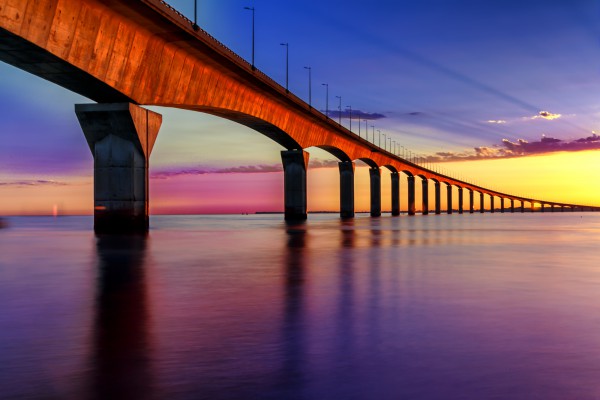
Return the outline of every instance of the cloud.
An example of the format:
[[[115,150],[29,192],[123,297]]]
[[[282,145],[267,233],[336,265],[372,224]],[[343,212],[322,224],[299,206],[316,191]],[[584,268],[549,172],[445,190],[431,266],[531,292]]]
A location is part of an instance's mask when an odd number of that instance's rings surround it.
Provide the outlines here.
[[[495,124],[506,124],[507,121],[505,120],[489,120],[486,122],[490,123]]]
[[[5,186],[18,187],[41,186],[65,186],[69,184],[65,182],[54,181],[50,180],[23,180],[21,181],[12,181],[4,182],[0,181],[0,186]]]
[[[462,161],[501,158],[517,157],[563,151],[572,151],[595,150],[600,149],[600,136],[594,133],[590,136],[569,141],[567,141],[543,135],[538,141],[528,141],[524,139],[519,139],[514,142],[504,138],[501,143],[490,146],[473,147],[473,151],[459,153],[451,152],[439,152],[432,156],[427,157],[427,161],[434,162]]]
[[[277,164],[265,164],[238,166],[221,168],[213,167],[194,167],[175,169],[168,169],[156,171],[151,173],[150,178],[155,179],[167,179],[182,176],[192,176],[210,174],[226,174],[263,173],[283,172],[283,166],[279,163]],[[338,167],[338,161],[334,160],[323,160],[316,158],[314,159],[309,159],[309,169],[313,169],[334,167]]]
[[[359,118],[363,120],[378,120],[387,117],[383,114],[379,113],[372,113],[364,112],[360,110],[351,110],[347,109],[341,111],[341,118],[349,118],[351,114],[352,119],[357,119]],[[340,110],[329,110],[329,117],[333,119],[339,118],[340,114]],[[325,110],[321,110],[321,112],[325,113]]]
[[[529,118],[534,120],[539,119],[553,120],[556,119],[560,118],[563,116],[560,114],[556,114],[546,111],[541,111],[536,115]]]

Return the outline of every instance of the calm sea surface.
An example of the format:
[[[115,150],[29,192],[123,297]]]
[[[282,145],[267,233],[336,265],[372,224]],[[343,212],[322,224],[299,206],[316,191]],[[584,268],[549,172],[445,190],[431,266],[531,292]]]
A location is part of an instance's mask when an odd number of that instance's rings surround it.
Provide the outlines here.
[[[344,223],[334,215],[311,215],[307,225],[285,226],[280,215],[223,216],[153,216],[149,237],[94,237],[91,217],[38,217],[8,218],[9,228],[0,229],[0,399],[505,399],[600,399],[600,213],[455,215],[369,218],[363,215]]]

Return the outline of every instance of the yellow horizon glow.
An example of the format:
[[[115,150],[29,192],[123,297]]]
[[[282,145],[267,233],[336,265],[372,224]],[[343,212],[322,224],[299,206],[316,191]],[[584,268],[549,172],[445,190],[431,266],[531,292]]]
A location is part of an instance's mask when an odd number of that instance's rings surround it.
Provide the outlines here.
[[[595,183],[600,181],[600,172],[594,167],[600,164],[600,151],[565,152],[514,158],[457,162],[438,164],[452,175],[503,193],[555,202],[592,206],[600,206],[600,187]],[[283,211],[283,176],[281,172],[257,174],[208,174],[163,180],[150,179],[150,200],[151,214],[172,214],[185,209],[208,214],[217,212],[215,207],[225,204],[231,212]],[[0,215],[62,215],[89,215],[93,213],[93,190],[92,177],[86,178],[53,177],[52,179],[68,183],[64,185],[44,185],[0,186]],[[337,167],[308,169],[308,211],[339,211],[339,173]],[[359,162],[355,170],[355,211],[360,212],[370,210],[370,191],[368,167]],[[391,187],[389,171],[382,167],[381,179],[382,187],[382,210],[386,211],[391,209]],[[401,173],[401,209],[406,211],[406,176]],[[421,180],[416,178],[416,209],[421,210]],[[434,209],[433,182],[429,182],[429,211]],[[442,206],[445,210],[445,184],[442,189]],[[465,192],[464,203],[466,209],[469,197]],[[455,188],[453,196],[455,203],[458,196]],[[476,195],[475,204],[478,209],[479,201]],[[489,196],[486,196],[486,208],[489,204]]]

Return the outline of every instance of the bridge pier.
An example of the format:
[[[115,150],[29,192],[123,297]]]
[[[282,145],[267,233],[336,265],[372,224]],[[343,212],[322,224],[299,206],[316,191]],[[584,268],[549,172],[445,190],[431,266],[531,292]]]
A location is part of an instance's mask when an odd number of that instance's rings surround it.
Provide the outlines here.
[[[490,195],[490,212],[493,213],[495,212],[494,200],[494,196],[492,195]]]
[[[521,201],[521,213],[524,213],[525,211],[525,203],[522,199]]]
[[[369,169],[370,179],[370,197],[371,209],[370,211],[371,217],[377,217],[381,216],[381,171],[379,167],[371,168]]]
[[[452,185],[448,184],[447,185],[447,214],[452,214],[453,210],[452,197]]]
[[[391,216],[400,216],[400,174],[396,171],[392,171],[390,175],[391,179]]]
[[[355,166],[354,162],[348,161],[338,162],[340,177],[340,218],[352,218],[355,216],[354,197],[354,178]]]
[[[514,199],[511,199],[510,201],[510,205],[511,213],[514,213],[515,212]]]
[[[461,214],[463,213],[463,189],[464,188],[460,187],[458,189],[458,213]]]
[[[541,212],[544,213],[545,212],[544,207],[545,209],[545,204],[543,203],[541,203]]]
[[[407,178],[407,183],[408,205],[408,215],[415,215],[415,209],[416,211],[415,202],[415,177],[411,175],[410,174]]]
[[[281,152],[284,174],[284,219],[288,221],[307,220],[307,201],[306,178],[306,171],[310,154],[302,150],[287,150]]]
[[[437,181],[434,182],[435,186],[435,214],[441,214],[441,183]]]
[[[505,198],[501,197],[500,200],[500,209],[501,213],[504,213],[505,211]]]
[[[469,190],[469,213],[472,214],[474,213],[474,192],[473,190]]]
[[[480,194],[480,213],[484,213],[485,212],[484,201],[484,194],[483,192],[479,192]]]
[[[426,178],[421,178],[422,180],[422,215],[428,215],[429,211],[428,204],[429,204],[428,195],[428,179]]]
[[[161,115],[129,103],[108,103],[104,104],[75,104],[75,112],[94,158],[94,229],[96,233],[126,233],[147,232],[149,228],[149,211],[148,168],[150,155],[162,122]]]

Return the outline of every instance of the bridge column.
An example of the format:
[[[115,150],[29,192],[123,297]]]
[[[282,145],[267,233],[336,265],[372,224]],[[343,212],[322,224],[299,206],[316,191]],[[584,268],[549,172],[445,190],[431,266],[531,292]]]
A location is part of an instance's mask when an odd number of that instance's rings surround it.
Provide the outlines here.
[[[544,207],[545,209],[545,204],[543,203],[541,203],[541,212],[544,213],[545,212]]]
[[[534,210],[534,203],[532,202],[530,202],[531,207],[531,211],[533,214]]]
[[[556,205],[552,204],[550,210],[552,212],[556,211],[555,210],[555,206]]]
[[[421,178],[422,180],[422,214],[424,215],[428,215],[429,211],[428,204],[429,203],[428,198],[428,179],[426,178]]]
[[[493,213],[495,212],[494,200],[494,196],[492,195],[490,195],[490,212]]]
[[[561,212],[564,212],[565,210],[565,206],[561,206],[560,209]]]
[[[340,218],[352,218],[355,216],[354,203],[354,178],[355,166],[354,162],[348,161],[338,162],[340,177]]]
[[[306,178],[306,171],[310,154],[302,150],[287,150],[281,152],[284,174],[284,217],[286,221],[303,220],[307,219],[307,201]]]
[[[400,215],[400,176],[399,172],[393,171],[390,173],[391,179],[391,215],[396,216]]]
[[[107,104],[75,104],[75,112],[94,158],[94,230],[98,233],[122,233],[145,232],[149,229],[149,211],[148,168],[150,155],[162,122],[161,115],[129,103],[111,103]]]
[[[473,190],[469,190],[469,213],[474,213],[474,192]]]
[[[480,194],[480,213],[484,213],[485,212],[484,201],[484,194],[483,192],[479,192]]]
[[[415,215],[415,177],[411,175],[410,174],[407,178],[407,184],[408,206],[408,215]]]
[[[441,214],[441,183],[437,181],[435,181],[435,214]]]
[[[505,211],[504,202],[505,204],[505,200],[502,196],[500,199],[500,205],[501,213],[504,213]]]
[[[515,212],[514,199],[511,199],[510,201],[510,205],[511,213],[514,213]]]
[[[371,211],[371,217],[377,217],[381,216],[381,171],[379,167],[369,168],[370,178],[370,189]]]
[[[521,200],[521,213],[524,213],[525,211],[525,204],[524,200]]]
[[[458,208],[458,213],[461,214],[463,213],[463,189],[464,188],[460,187],[458,189],[458,203],[459,201]]]
[[[447,185],[447,214],[451,214],[453,213],[452,194],[452,185],[448,184]]]

